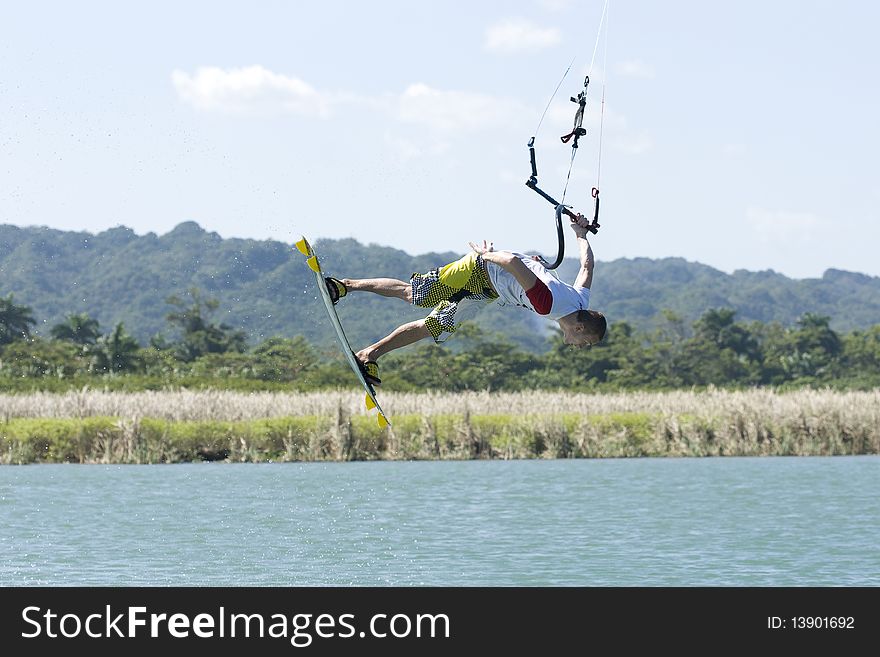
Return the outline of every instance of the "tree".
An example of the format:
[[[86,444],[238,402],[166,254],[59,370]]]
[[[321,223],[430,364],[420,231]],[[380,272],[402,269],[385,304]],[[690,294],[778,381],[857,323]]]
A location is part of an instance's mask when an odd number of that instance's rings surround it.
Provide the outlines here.
[[[86,313],[75,313],[67,316],[64,321],[52,327],[50,331],[51,336],[58,340],[66,341],[85,346],[95,344],[100,336],[99,322],[91,317]]]
[[[137,341],[125,331],[123,323],[119,322],[111,333],[98,338],[93,361],[95,370],[114,373],[134,370],[139,363],[138,354],[140,347]]]
[[[12,292],[6,298],[0,297],[0,345],[7,344],[30,337],[30,327],[36,323],[32,316],[32,308],[25,306],[18,306],[14,304]]]
[[[314,350],[302,336],[297,336],[291,339],[273,337],[266,340],[253,350],[253,371],[254,377],[262,380],[291,381],[295,380],[304,373],[317,367],[319,360],[318,354]]]
[[[683,318],[670,310],[662,310],[664,323],[654,331],[648,345],[645,349],[643,359],[639,364],[639,370],[649,373],[649,384],[656,388],[666,388],[690,385],[691,378],[687,370],[685,362],[685,348],[687,341],[687,337]]]
[[[225,324],[215,324],[208,319],[220,303],[215,299],[202,300],[200,291],[196,288],[190,288],[189,293],[192,298],[192,304],[187,306],[185,301],[173,294],[165,302],[179,309],[166,314],[166,318],[168,322],[178,327],[182,334],[182,341],[176,345],[176,355],[183,361],[190,362],[208,353],[225,353],[229,351],[244,352],[246,348],[246,336],[244,331],[236,330]]]
[[[832,369],[838,360],[843,348],[842,342],[836,332],[830,328],[830,317],[806,312],[797,322],[798,328],[790,334],[790,351],[788,359],[789,370],[794,377],[812,379],[829,377],[833,375]]]
[[[88,366],[79,348],[71,343],[52,340],[44,340],[37,337],[29,340],[18,340],[3,347],[0,359],[0,373],[5,378],[33,378],[50,377],[59,379],[87,373]]]
[[[880,325],[876,325],[865,331],[854,331],[844,337],[842,355],[842,369],[849,381],[866,388],[880,386]]]
[[[720,349],[729,349],[739,356],[743,356],[753,361],[758,355],[758,344],[747,328],[734,322],[736,311],[730,308],[708,309],[694,324],[695,338],[713,343]]]
[[[625,322],[618,322],[610,329],[603,341],[592,347],[573,347],[564,343],[561,331],[552,340],[553,349],[543,357],[543,369],[538,380],[542,386],[569,389],[588,389],[596,385],[612,381],[616,383],[622,379],[633,381],[640,375],[639,364],[644,360],[637,340],[633,338],[631,326]],[[535,377],[531,377],[524,387],[528,387]],[[647,379],[641,379],[640,383],[645,383]]]
[[[719,385],[757,382],[760,377],[760,351],[757,341],[746,327],[734,322],[736,311],[728,308],[708,309],[694,324],[694,337],[687,342],[684,350],[683,365],[689,376],[688,384],[695,385],[712,384]]]
[[[830,328],[830,317],[810,313],[806,313],[797,321],[798,329],[795,334],[795,345],[800,352],[813,352],[820,353],[828,357],[837,357],[840,353],[843,346],[837,333]]]
[[[778,322],[765,323],[754,321],[749,324],[749,331],[755,338],[759,346],[760,357],[757,364],[758,368],[758,384],[775,386],[787,383],[792,378],[788,367],[789,353],[790,355],[789,336],[790,330]]]

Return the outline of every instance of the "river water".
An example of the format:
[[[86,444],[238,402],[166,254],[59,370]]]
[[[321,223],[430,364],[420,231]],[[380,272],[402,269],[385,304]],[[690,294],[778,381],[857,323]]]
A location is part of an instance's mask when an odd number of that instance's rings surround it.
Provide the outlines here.
[[[0,586],[18,586],[848,586],[880,584],[880,456],[719,458],[246,464],[107,465],[0,466]]]

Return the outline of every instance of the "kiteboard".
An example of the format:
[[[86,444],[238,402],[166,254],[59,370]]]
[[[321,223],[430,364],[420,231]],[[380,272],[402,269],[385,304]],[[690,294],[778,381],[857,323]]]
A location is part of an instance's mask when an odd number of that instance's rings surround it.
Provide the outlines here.
[[[373,386],[366,380],[353,350],[346,336],[327,288],[317,255],[304,236],[295,243],[296,248],[307,258],[306,262],[315,275],[320,296],[326,308],[336,334],[337,340],[348,363],[366,392],[365,401],[367,410],[377,409],[378,414],[377,418],[379,426],[384,428],[390,424],[379,404]]]

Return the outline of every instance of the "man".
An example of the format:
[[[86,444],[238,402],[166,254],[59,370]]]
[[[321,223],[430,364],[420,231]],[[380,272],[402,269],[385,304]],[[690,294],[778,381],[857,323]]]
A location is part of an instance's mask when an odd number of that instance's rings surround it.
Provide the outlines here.
[[[444,342],[470,310],[495,299],[502,306],[520,306],[558,322],[566,344],[577,346],[591,345],[601,341],[606,331],[606,319],[602,313],[589,309],[590,289],[592,283],[594,264],[593,254],[587,236],[589,222],[580,214],[570,223],[580,247],[580,268],[572,286],[562,282],[542,265],[538,257],[507,251],[495,251],[491,242],[480,245],[470,242],[471,252],[455,262],[423,274],[414,274],[409,282],[387,278],[365,279],[324,279],[334,305],[350,291],[365,291],[402,299],[414,305],[434,309],[426,318],[401,325],[390,334],[355,354],[367,381],[374,385],[380,384],[377,360],[389,352],[430,337],[436,342]]]

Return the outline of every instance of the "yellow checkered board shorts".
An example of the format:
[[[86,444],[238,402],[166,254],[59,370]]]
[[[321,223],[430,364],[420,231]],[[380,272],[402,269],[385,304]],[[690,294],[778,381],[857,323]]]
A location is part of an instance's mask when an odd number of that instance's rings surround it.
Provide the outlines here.
[[[481,255],[471,252],[454,262],[423,274],[415,273],[411,276],[412,296],[412,303],[417,306],[434,309],[425,320],[426,326],[435,342],[443,342],[455,331],[457,326],[466,318],[467,310],[481,306],[486,302],[499,298],[493,289]]]

